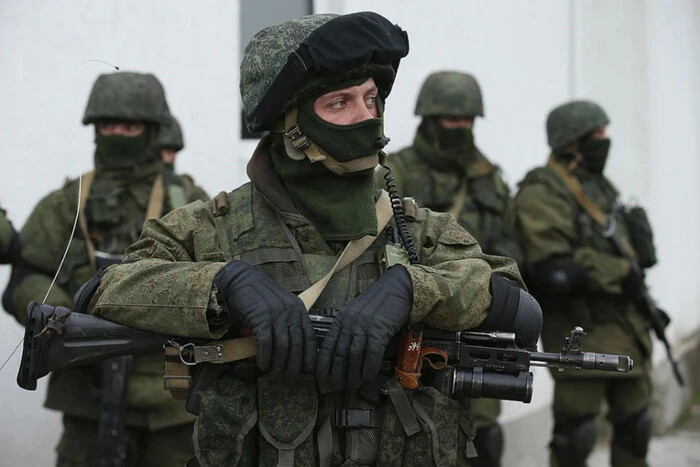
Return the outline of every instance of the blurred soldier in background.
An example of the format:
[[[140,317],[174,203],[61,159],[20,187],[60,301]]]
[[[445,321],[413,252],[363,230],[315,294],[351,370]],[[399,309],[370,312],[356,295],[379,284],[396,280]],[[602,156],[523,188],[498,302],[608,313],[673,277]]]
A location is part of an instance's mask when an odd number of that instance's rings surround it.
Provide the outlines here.
[[[415,114],[423,117],[412,145],[388,156],[388,164],[391,168],[391,176],[400,195],[413,197],[419,205],[438,211],[452,213],[460,224],[477,239],[485,253],[511,257],[519,263],[523,259],[521,249],[516,239],[514,206],[508,187],[501,177],[499,168],[492,164],[475,145],[473,131],[476,117],[484,117],[483,101],[480,87],[472,75],[454,71],[440,71],[429,75],[423,84],[417,100]],[[499,466],[503,449],[503,432],[497,421],[500,410],[500,401],[495,399],[477,399],[472,401],[477,427],[475,445],[480,458],[469,462],[474,466]],[[377,171],[376,182],[379,188],[384,186],[387,172],[383,167]]]
[[[11,264],[19,257],[20,251],[20,247],[19,236],[6,216],[6,212],[0,208],[0,264]]]
[[[178,206],[187,204],[188,200],[199,199],[208,199],[209,195],[195,185],[191,176],[187,174],[183,174],[175,175],[175,164],[177,153],[184,149],[184,139],[181,126],[176,118],[171,115],[168,120],[167,124],[161,127],[158,139],[157,146],[161,153],[164,166],[164,181],[168,189],[168,194],[171,200],[175,200]]]
[[[174,170],[174,166],[176,158],[178,152],[184,149],[184,139],[182,129],[177,119],[172,114],[168,120],[168,123],[161,127],[161,130],[159,134],[157,145],[160,150],[164,164],[167,169]]]
[[[22,324],[29,301],[42,302],[60,262],[69,239],[76,211],[80,212],[78,229],[46,303],[71,307],[78,288],[104,267],[120,262],[125,248],[137,240],[145,220],[156,218],[189,201],[207,198],[200,189],[192,189],[189,198],[171,196],[160,151],[156,146],[160,128],[169,122],[170,115],[163,87],[156,77],[150,74],[119,72],[99,76],[91,91],[82,124],[95,126],[94,170],[83,175],[80,200],[78,180],[69,181],[61,188],[49,194],[35,207],[20,234],[22,245],[21,265],[14,267],[9,284],[3,296],[4,307]],[[181,401],[172,400],[164,390],[162,376],[163,356],[159,354],[152,356],[110,359],[99,365],[71,368],[51,375],[45,407],[63,412],[64,431],[58,446],[57,466],[132,465],[146,466],[181,465],[194,453],[191,439],[194,416],[186,412]]]
[[[516,199],[516,208],[525,252],[528,286],[542,305],[545,319],[542,335],[545,351],[557,351],[560,347],[560,336],[574,325],[581,325],[587,332],[588,350],[631,355],[634,360],[634,369],[630,373],[552,372],[556,385],[553,405],[554,431],[551,446],[551,465],[562,467],[584,466],[596,440],[596,418],[604,399],[609,407],[608,417],[614,428],[611,455],[612,466],[647,466],[645,458],[653,429],[649,408],[651,397],[650,367],[651,345],[647,320],[641,313],[638,300],[643,292],[643,269],[655,265],[656,257],[651,230],[643,209],[636,207],[629,210],[620,204],[618,190],[603,174],[611,141],[607,134],[608,117],[599,105],[588,101],[573,101],[557,107],[549,114],[546,125],[551,155],[546,165],[529,172],[521,183]],[[632,260],[617,245],[628,245]]]

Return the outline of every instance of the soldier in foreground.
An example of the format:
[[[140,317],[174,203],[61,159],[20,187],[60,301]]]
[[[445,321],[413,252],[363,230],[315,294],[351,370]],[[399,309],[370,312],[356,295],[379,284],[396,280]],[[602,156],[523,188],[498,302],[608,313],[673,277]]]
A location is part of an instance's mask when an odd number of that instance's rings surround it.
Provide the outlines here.
[[[34,209],[21,232],[22,251],[21,264],[13,268],[10,282],[3,296],[4,308],[23,323],[29,301],[43,301],[69,240],[76,211],[80,210],[79,225],[63,265],[45,303],[70,307],[80,286],[102,268],[121,261],[124,249],[137,240],[146,218],[156,218],[187,201],[207,198],[199,188],[193,190],[191,199],[182,200],[170,198],[160,152],[156,147],[159,129],[170,117],[163,87],[154,75],[121,72],[98,76],[91,92],[82,122],[95,126],[94,170],[82,176],[82,198],[78,199],[79,180],[73,180],[43,198]],[[191,438],[194,417],[186,412],[182,403],[171,399],[162,389],[162,355],[112,359],[101,364],[67,369],[51,375],[45,407],[63,412],[64,431],[58,446],[57,466],[132,465],[147,466],[182,465],[193,453]]]
[[[507,185],[500,176],[499,169],[490,162],[475,145],[473,130],[476,118],[484,116],[482,94],[476,79],[470,74],[453,71],[440,71],[429,75],[422,86],[416,103],[415,114],[423,117],[412,145],[388,156],[389,173],[382,167],[376,173],[377,186],[384,186],[385,177],[394,182],[399,193],[415,198],[417,203],[434,211],[451,213],[462,227],[475,237],[485,253],[510,257],[520,263],[523,259],[521,249],[516,240],[514,205]],[[471,402],[477,426],[475,446],[480,458],[469,461],[472,466],[498,466],[503,452],[503,431],[497,422],[501,402],[497,399],[476,399]]]
[[[645,459],[652,430],[649,408],[651,400],[650,364],[651,342],[647,326],[649,321],[665,314],[659,310],[653,310],[656,315],[645,316],[640,299],[645,292],[643,269],[655,265],[656,259],[650,225],[642,208],[628,209],[620,204],[618,190],[603,174],[610,146],[607,130],[609,119],[601,106],[589,101],[574,101],[556,107],[548,116],[546,125],[548,141],[552,151],[547,164],[528,173],[521,183],[516,199],[516,207],[526,254],[528,286],[543,307],[544,323],[542,337],[545,350],[556,349],[560,344],[560,334],[576,323],[586,328],[590,350],[629,354],[635,361],[634,371],[627,373],[552,373],[556,383],[553,407],[555,425],[551,447],[551,464],[560,467],[584,466],[596,440],[596,418],[604,399],[609,407],[608,418],[613,426],[611,457],[612,466],[647,466]]]
[[[12,264],[19,258],[20,252],[20,243],[19,236],[13,227],[12,223],[7,219],[5,210],[0,209],[0,264]]]
[[[250,131],[271,131],[261,140],[247,167],[250,182],[209,202],[197,202],[146,223],[140,240],[128,249],[126,260],[93,279],[76,297],[77,308],[129,326],[171,335],[210,339],[253,334],[256,359],[220,366],[214,378],[192,390],[199,415],[194,436],[197,457],[202,465],[463,465],[469,455],[473,430],[468,398],[451,399],[427,384],[408,391],[381,364],[390,339],[411,322],[453,331],[480,327],[515,332],[527,346],[538,340],[540,309],[525,292],[514,260],[484,254],[475,239],[459,226],[451,215],[433,212],[374,189],[374,169],[384,158],[383,112],[401,59],[409,52],[407,34],[378,14],[366,12],[346,15],[313,15],[263,29],[247,45],[241,66],[240,90]],[[310,316],[334,318],[323,341],[318,343]]]

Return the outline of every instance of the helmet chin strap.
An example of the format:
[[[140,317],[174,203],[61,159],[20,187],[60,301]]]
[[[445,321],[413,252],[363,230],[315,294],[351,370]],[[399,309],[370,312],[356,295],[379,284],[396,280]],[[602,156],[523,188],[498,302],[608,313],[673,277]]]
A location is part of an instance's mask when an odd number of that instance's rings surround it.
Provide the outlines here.
[[[327,152],[317,145],[302,133],[297,122],[297,106],[287,112],[285,116],[284,123],[278,122],[272,125],[272,132],[283,133],[284,139],[284,143],[287,155],[294,160],[302,160],[306,157],[313,163],[319,162],[334,174],[341,176],[350,173],[374,169],[377,165],[385,163],[386,155],[382,150],[375,153],[357,158],[347,162],[339,162]]]

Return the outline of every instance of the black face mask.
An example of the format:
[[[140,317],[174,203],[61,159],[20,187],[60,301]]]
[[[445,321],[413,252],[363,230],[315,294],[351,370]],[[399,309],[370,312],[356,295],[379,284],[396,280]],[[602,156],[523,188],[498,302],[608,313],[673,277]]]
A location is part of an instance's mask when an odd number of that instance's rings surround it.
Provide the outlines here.
[[[582,163],[583,167],[592,173],[600,175],[603,171],[606,164],[611,143],[610,138],[602,139],[593,139],[591,138],[579,146],[579,151],[582,157]]]

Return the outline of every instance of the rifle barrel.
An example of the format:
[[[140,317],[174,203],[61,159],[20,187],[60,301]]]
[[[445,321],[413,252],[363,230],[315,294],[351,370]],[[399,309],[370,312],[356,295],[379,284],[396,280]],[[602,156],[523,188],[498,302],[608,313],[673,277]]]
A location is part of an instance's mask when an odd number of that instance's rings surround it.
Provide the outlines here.
[[[561,368],[566,368],[607,371],[620,372],[630,372],[633,366],[633,360],[628,356],[587,352],[563,353],[533,352],[531,355],[531,364],[537,366],[551,366]]]

